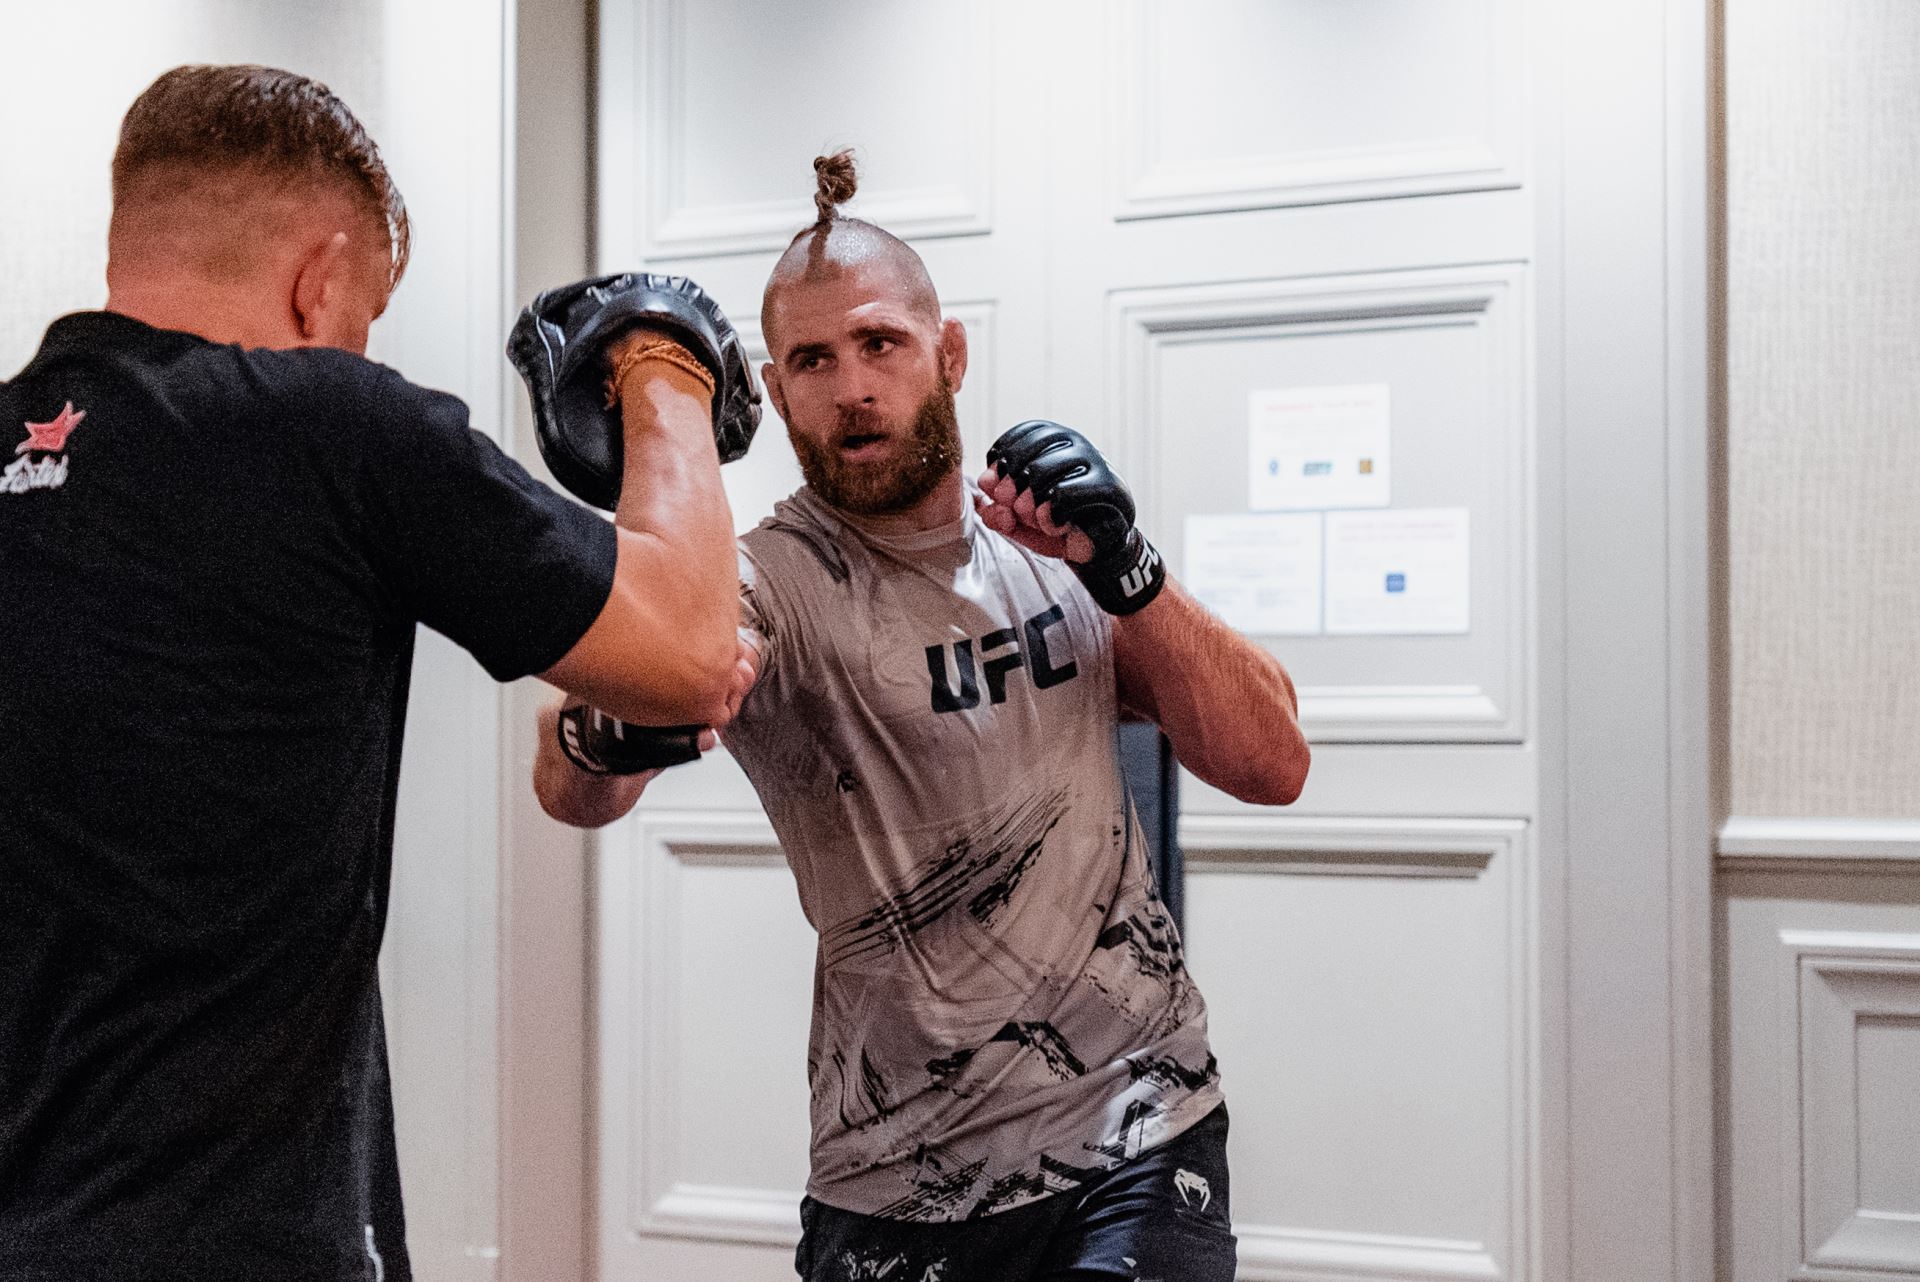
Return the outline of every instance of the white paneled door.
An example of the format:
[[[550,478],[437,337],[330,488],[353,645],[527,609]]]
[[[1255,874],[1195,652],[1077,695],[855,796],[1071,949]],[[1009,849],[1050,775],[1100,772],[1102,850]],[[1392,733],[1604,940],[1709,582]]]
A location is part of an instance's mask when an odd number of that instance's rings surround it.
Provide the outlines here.
[[[1562,575],[1591,539],[1568,467],[1564,383],[1595,361],[1559,311],[1574,279],[1561,203],[1594,162],[1565,148],[1566,129],[1667,78],[1666,28],[1692,10],[1643,2],[1617,11],[1621,44],[1655,56],[1570,108],[1557,73],[1566,52],[1561,5],[1497,0],[992,0],[959,5],[875,0],[602,0],[600,56],[600,267],[684,271],[714,291],[756,347],[759,292],[778,249],[811,217],[812,157],[851,144],[865,165],[857,212],[914,241],[974,347],[960,410],[970,458],[1020,418],[1052,416],[1091,434],[1136,489],[1147,530],[1182,573],[1192,518],[1248,515],[1256,503],[1251,417],[1257,394],[1349,385],[1387,388],[1392,509],[1465,513],[1465,628],[1260,636],[1293,670],[1317,756],[1305,797],[1289,810],[1249,808],[1186,778],[1182,820],[1190,965],[1207,995],[1234,1120],[1235,1209],[1244,1277],[1299,1282],[1664,1278],[1700,1282],[1679,1237],[1610,1257],[1637,1263],[1608,1275],[1583,1269],[1576,1238],[1615,1227],[1571,1192],[1588,1164],[1574,1096],[1585,1043],[1569,1032],[1598,976],[1565,960],[1582,909],[1566,897],[1589,858],[1566,780],[1588,743],[1563,710],[1587,643],[1566,635]],[[721,754],[665,777],[599,847],[598,1243],[602,1279],[789,1279],[806,1155],[805,1050],[814,944],[772,832],[740,771]],[[728,484],[743,529],[799,480],[772,413]],[[1618,924],[1623,976],[1669,967],[1665,912]],[[1666,528],[1670,457],[1623,463],[1642,518]],[[1619,1024],[1622,1046],[1668,1045],[1669,1007],[1655,1002]],[[1668,224],[1658,217],[1615,250],[1663,269]],[[1670,208],[1656,170],[1623,183],[1622,208]],[[1629,119],[1658,165],[1669,127],[1659,113]],[[1658,367],[1622,374],[1622,385],[1671,397]],[[1625,861],[1664,870],[1670,852],[1656,844]],[[1669,308],[1656,293],[1648,323],[1665,335]],[[1645,1069],[1677,1095],[1665,1058]],[[1666,578],[1664,553],[1633,567]],[[1661,741],[1650,790],[1666,789]]]

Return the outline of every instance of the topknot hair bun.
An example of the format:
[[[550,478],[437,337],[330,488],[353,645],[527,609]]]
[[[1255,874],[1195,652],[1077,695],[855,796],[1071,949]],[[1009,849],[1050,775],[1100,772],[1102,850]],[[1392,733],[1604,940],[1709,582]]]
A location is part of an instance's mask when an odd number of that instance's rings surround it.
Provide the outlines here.
[[[817,224],[823,225],[832,222],[837,216],[837,207],[851,199],[857,190],[858,180],[853,150],[848,147],[830,155],[816,157],[813,164],[816,175],[817,188],[814,200],[818,214]]]

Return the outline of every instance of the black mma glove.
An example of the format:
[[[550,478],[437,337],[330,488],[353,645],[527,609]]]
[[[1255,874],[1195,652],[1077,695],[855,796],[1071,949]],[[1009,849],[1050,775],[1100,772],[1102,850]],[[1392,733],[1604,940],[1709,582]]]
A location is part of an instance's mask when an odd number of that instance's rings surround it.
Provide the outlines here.
[[[576,704],[563,710],[558,717],[558,737],[563,752],[574,765],[586,772],[599,775],[631,775],[695,761],[702,755],[697,741],[704,728],[699,726],[640,726],[622,722],[596,708]]]
[[[624,430],[619,408],[608,408],[603,390],[609,345],[637,323],[668,333],[696,357],[714,378],[713,425],[720,462],[727,463],[745,454],[759,422],[761,397],[736,331],[712,299],[686,277],[629,273],[585,280],[542,293],[524,310],[511,331],[506,353],[529,387],[541,453],[560,484],[590,505],[610,510],[617,504],[623,472]]]
[[[1070,563],[1097,604],[1112,615],[1128,615],[1148,605],[1164,587],[1166,573],[1162,558],[1134,524],[1135,510],[1130,494],[1091,442],[1074,430],[1050,421],[1035,420],[1022,423],[1004,433],[988,451],[988,462],[1000,477],[1011,478],[1020,491],[1031,491],[1036,509],[1050,503],[1053,521],[1080,529],[1093,545],[1093,557],[1085,564]]]

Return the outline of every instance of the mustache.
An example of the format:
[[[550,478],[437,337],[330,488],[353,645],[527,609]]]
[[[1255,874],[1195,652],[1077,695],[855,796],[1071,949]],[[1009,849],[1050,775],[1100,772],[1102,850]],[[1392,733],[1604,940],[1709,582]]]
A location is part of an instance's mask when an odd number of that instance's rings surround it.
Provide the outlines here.
[[[838,416],[837,431],[841,439],[856,435],[891,435],[892,431],[876,409],[865,406],[841,410]]]

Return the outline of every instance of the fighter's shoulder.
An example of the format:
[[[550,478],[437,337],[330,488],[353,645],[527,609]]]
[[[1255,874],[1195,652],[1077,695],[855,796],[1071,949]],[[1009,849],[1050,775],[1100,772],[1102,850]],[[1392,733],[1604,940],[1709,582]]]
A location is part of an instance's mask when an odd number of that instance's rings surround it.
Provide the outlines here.
[[[738,539],[744,572],[748,565],[761,581],[794,584],[821,579],[845,585],[852,576],[852,564],[843,541],[834,529],[795,497],[781,501],[770,515]]]

